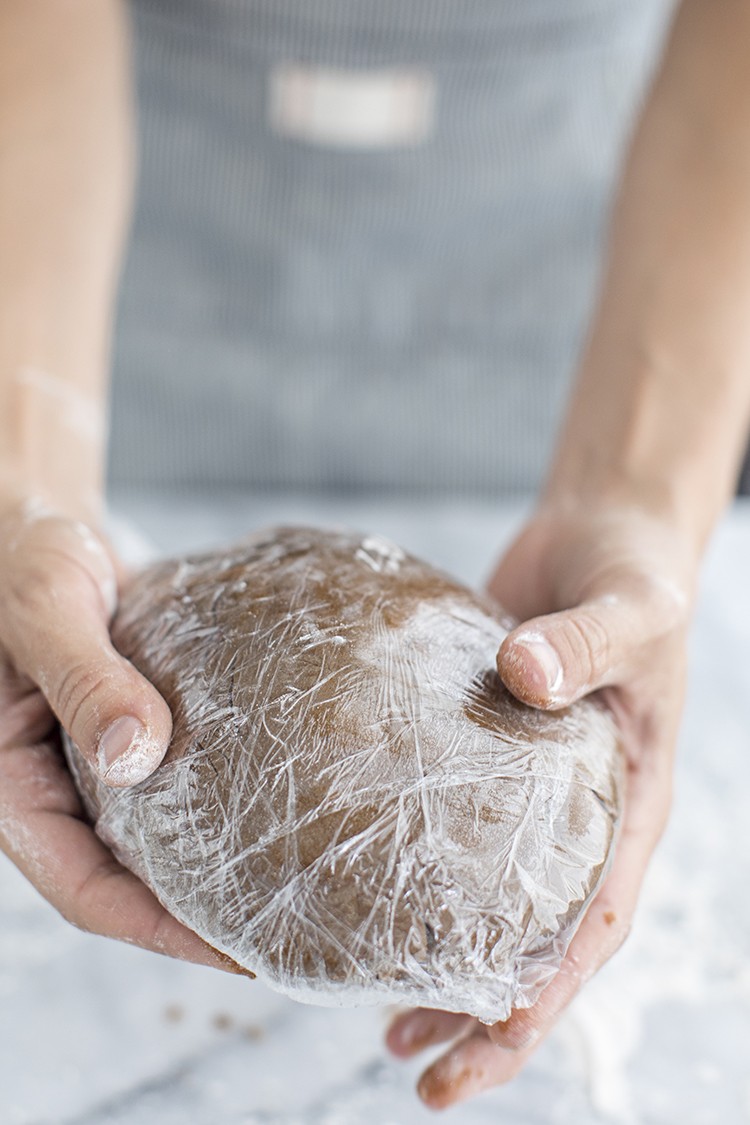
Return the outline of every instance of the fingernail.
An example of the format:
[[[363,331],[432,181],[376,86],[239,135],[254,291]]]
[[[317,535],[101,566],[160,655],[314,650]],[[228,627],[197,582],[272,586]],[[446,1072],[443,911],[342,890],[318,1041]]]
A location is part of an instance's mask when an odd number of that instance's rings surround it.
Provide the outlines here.
[[[514,639],[514,647],[523,648],[532,658],[532,663],[525,666],[525,670],[540,698],[554,700],[562,687],[563,677],[563,668],[557,653],[542,635],[536,634],[523,634]]]
[[[101,737],[98,748],[97,759],[100,775],[108,784],[116,786],[126,786],[135,784],[149,776],[159,763],[163,755],[152,737],[141,722],[135,717],[127,715],[119,718],[110,725]]]

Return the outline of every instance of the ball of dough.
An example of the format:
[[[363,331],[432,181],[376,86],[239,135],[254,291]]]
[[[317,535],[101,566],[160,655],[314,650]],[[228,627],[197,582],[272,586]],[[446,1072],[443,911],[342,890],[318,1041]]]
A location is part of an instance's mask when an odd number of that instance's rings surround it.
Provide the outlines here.
[[[614,722],[600,703],[589,701],[549,714],[522,705],[504,689],[496,671],[496,653],[509,625],[497,606],[380,537],[286,526],[255,535],[226,550],[158,564],[143,572],[125,593],[112,631],[115,644],[158,688],[174,713],[174,734],[166,760],[151,778],[130,789],[111,789],[100,783],[73,746],[67,745],[71,765],[98,834],[174,915],[216,948],[273,986],[302,1001],[343,1005],[395,1001],[469,1013],[488,1023],[507,1017],[512,1007],[531,1005],[553,974],[608,865],[620,811],[621,760]]]

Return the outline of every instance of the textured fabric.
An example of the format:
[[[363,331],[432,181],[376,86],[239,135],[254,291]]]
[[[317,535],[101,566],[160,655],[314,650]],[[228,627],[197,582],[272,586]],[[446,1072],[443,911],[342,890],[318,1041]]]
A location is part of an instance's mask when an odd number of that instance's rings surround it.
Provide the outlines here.
[[[536,488],[546,461],[588,319],[610,193],[624,137],[666,24],[670,0],[138,0],[133,4],[141,136],[140,186],[116,332],[111,475],[115,482],[355,489],[373,488],[505,493]],[[269,124],[268,89],[273,69],[283,62],[341,68],[423,67],[435,83],[434,127],[415,145],[367,150],[312,144],[282,135]]]

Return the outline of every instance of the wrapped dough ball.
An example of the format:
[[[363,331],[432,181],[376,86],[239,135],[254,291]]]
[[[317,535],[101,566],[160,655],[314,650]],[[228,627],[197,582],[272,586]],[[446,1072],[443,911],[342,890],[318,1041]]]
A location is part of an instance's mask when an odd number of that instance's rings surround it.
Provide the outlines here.
[[[131,789],[110,789],[101,783],[68,742],[70,764],[98,833],[119,859],[146,883],[170,912],[216,948],[275,988],[306,1002],[341,1005],[395,1001],[469,1013],[488,1023],[506,1018],[513,1007],[529,1006],[553,975],[609,863],[620,809],[621,764],[614,722],[601,704],[589,700],[552,715],[524,706],[507,692],[496,673],[496,652],[510,624],[494,604],[379,537],[285,526],[255,535],[226,550],[153,565],[126,590],[113,629],[114,644],[157,686],[174,712],[174,734],[166,760],[153,776]]]

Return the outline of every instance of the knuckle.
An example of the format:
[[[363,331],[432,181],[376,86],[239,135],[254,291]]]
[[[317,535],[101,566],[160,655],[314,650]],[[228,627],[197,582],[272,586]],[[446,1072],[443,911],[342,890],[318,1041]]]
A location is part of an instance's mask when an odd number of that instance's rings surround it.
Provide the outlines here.
[[[87,873],[68,902],[64,904],[62,914],[68,922],[83,932],[106,934],[112,930],[107,921],[107,916],[113,912],[113,907],[117,900],[115,881],[122,875],[122,868],[113,858],[103,861]]]
[[[65,671],[53,694],[53,699],[56,709],[68,728],[74,728],[82,718],[88,706],[105,690],[107,683],[107,675],[98,668],[87,663],[76,662]]]
[[[146,942],[147,947],[153,950],[165,953],[169,952],[175,924],[173,918],[165,910],[160,910],[149,930]]]
[[[690,599],[686,590],[677,582],[662,574],[649,573],[640,575],[641,582],[640,599],[653,623],[655,628],[667,630],[680,628],[688,622],[690,615]]]
[[[70,901],[61,902],[58,906],[58,911],[64,921],[78,930],[85,933],[90,933],[94,932],[93,927],[88,924],[85,912],[76,901]]]
[[[575,659],[587,669],[590,676],[594,675],[610,665],[612,651],[611,641],[607,631],[601,622],[592,613],[578,612],[570,618],[568,625],[569,643]]]
[[[66,545],[56,542],[35,546],[33,550],[28,550],[7,569],[4,578],[5,594],[11,607],[23,620],[49,618],[51,612],[62,611],[69,613],[81,607],[82,603],[93,604],[101,600],[109,612],[116,600],[116,584],[112,565],[105,557],[106,567],[90,552],[70,550]]]
[[[658,811],[654,819],[654,823],[652,827],[651,841],[650,842],[652,851],[655,849],[665,832],[670,818],[670,807],[668,806]]]
[[[632,921],[628,918],[622,925],[616,935],[616,939],[615,951],[619,950],[627,941],[629,939],[632,932]]]
[[[625,909],[621,909],[617,904],[605,902],[601,906],[600,911],[601,917],[606,927],[606,932],[611,933],[613,950],[620,948],[630,934],[632,926],[632,917]]]
[[[25,617],[37,615],[41,610],[48,611],[51,602],[56,601],[56,593],[51,576],[47,568],[38,564],[25,567],[21,574],[11,574],[8,591],[10,606]]]
[[[602,942],[601,950],[598,958],[591,968],[591,976],[620,949],[629,937],[632,927],[632,915],[610,900],[606,900],[599,904],[599,917],[604,936]]]

